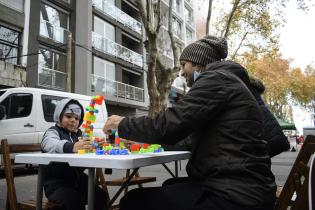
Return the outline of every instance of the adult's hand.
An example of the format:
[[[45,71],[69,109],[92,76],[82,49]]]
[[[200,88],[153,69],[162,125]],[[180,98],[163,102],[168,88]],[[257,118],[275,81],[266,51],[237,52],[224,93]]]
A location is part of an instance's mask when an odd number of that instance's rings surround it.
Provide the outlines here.
[[[103,129],[103,132],[107,134],[111,134],[112,130],[118,130],[118,126],[120,122],[125,118],[117,115],[113,115],[109,117],[106,122]]]

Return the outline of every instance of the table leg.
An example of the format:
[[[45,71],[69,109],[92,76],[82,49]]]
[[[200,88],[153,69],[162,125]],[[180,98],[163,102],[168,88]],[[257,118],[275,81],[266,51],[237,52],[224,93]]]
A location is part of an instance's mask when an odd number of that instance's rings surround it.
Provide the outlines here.
[[[173,178],[177,178],[176,177],[174,174],[168,167],[165,163],[162,163],[163,166],[169,173]]]
[[[175,177],[178,178],[178,162],[179,161],[175,160]]]
[[[94,210],[94,200],[95,184],[95,168],[89,168],[88,171],[88,210]]]
[[[126,188],[128,186],[133,176],[138,172],[139,168],[135,168],[133,172],[129,175],[131,176],[126,177],[126,180],[120,188],[113,197],[110,201],[108,207],[109,208],[110,208],[117,198],[121,193],[125,187]]]
[[[43,165],[39,165],[38,171],[37,186],[36,203],[36,210],[41,210],[42,208],[43,189],[43,183],[42,179],[43,175]]]

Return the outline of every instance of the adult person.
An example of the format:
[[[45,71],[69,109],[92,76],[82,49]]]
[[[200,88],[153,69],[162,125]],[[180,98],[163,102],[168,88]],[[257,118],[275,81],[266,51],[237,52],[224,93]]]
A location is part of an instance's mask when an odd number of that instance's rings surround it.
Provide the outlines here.
[[[263,117],[260,109],[254,97],[243,82],[230,70],[246,71],[242,66],[234,62],[221,60],[227,57],[227,43],[225,39],[209,35],[187,46],[183,51],[180,57],[181,66],[184,75],[192,87],[186,95],[172,107],[158,114],[155,118],[143,117],[122,117],[116,115],[109,117],[104,127],[104,131],[108,133],[113,129],[118,129],[119,135],[123,138],[146,143],[174,144],[189,136],[192,140],[192,153],[186,168],[190,181],[161,187],[136,189],[130,191],[120,201],[120,210],[131,209],[178,209],[182,210],[197,209],[228,210],[232,209],[253,210],[270,210],[274,207],[276,186],[270,167],[271,162],[266,147],[266,142],[262,139],[263,127]]]

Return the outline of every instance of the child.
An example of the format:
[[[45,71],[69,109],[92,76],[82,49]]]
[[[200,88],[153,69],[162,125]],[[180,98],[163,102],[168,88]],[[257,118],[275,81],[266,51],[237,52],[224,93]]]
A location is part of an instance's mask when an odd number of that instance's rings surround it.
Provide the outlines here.
[[[76,153],[80,149],[91,149],[91,145],[89,141],[78,141],[78,137],[82,137],[82,133],[79,128],[83,121],[84,109],[78,101],[71,99],[62,99],[56,106],[54,114],[54,119],[56,125],[48,129],[44,134],[41,145],[42,151],[48,153]],[[68,210],[76,209],[77,210],[84,210],[87,203],[88,181],[87,175],[83,172],[85,168],[71,167],[66,163],[50,163],[49,165],[44,167],[43,174],[43,181],[46,197],[50,200],[62,205],[62,207]],[[100,210],[106,209],[106,205],[108,200],[107,194],[102,189],[95,185],[95,209]]]

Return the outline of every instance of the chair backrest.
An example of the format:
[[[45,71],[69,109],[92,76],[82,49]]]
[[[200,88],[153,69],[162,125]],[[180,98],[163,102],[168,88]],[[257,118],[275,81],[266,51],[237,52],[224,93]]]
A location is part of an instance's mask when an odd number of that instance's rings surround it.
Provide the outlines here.
[[[13,172],[10,157],[10,152],[7,140],[5,139],[3,140],[1,140],[1,148],[0,152],[2,155],[2,162],[4,166],[4,170],[6,179],[7,187],[7,195],[9,199],[9,206],[11,210],[18,210],[17,200],[15,187],[14,183]]]
[[[311,155],[315,153],[315,136],[308,135],[296,159],[288,177],[277,201],[275,206],[275,210],[287,210],[290,205],[292,210],[309,210],[308,203],[308,194],[309,178],[309,174],[310,168],[309,163]],[[296,193],[295,200],[293,197],[294,193]]]

